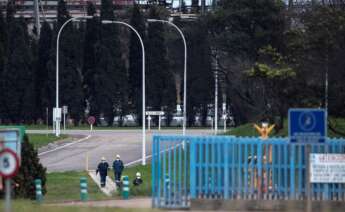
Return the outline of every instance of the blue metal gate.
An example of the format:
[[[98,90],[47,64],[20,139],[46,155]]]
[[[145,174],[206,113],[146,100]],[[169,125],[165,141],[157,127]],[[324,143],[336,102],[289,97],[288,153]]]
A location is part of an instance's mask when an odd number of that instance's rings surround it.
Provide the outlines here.
[[[189,157],[191,137],[171,136],[154,136],[153,140],[152,159],[152,192],[153,200],[152,204],[154,207],[169,208],[185,208],[189,207],[190,192],[190,176]]]
[[[190,199],[202,198],[223,199],[272,199],[302,200],[309,197],[314,200],[330,200],[345,201],[345,184],[327,183],[318,183],[310,184],[310,190],[307,189],[307,177],[306,160],[307,148],[305,144],[298,145],[289,143],[287,138],[273,138],[263,141],[258,138],[214,136],[187,137],[177,136],[154,136],[152,166],[152,180],[153,206],[167,208],[183,208],[189,206]],[[310,153],[345,153],[345,139],[328,139],[325,144],[311,144],[309,149]]]

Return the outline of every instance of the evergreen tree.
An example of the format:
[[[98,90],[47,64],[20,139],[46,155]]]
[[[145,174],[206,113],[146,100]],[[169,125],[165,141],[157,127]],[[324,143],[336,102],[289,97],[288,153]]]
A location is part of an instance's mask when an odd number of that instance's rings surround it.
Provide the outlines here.
[[[2,75],[4,68],[6,56],[6,51],[5,53],[6,48],[7,38],[7,32],[5,22],[2,11],[0,8],[0,93],[3,93],[2,82]],[[3,105],[0,105],[0,124],[3,117],[4,110]],[[2,102],[2,97],[0,94],[0,102]]]
[[[99,25],[98,21],[95,17],[92,19],[87,20],[86,27],[85,37],[84,41],[83,68],[83,74],[84,78],[83,85],[85,96],[87,102],[92,102],[94,98],[95,93],[95,86],[96,64],[97,64],[96,57],[96,52],[97,42],[99,42]],[[94,16],[96,12],[94,5],[90,2],[88,2],[87,9],[87,14],[90,16]],[[91,115],[97,115],[96,113]]]
[[[34,105],[32,100],[34,99],[33,87],[32,58],[32,53],[30,50],[30,41],[26,24],[23,19],[16,20],[12,17],[9,17],[14,13],[8,13],[7,20],[10,21],[7,26],[8,30],[7,49],[6,53],[8,58],[5,65],[5,68],[2,74],[2,90],[3,88],[2,97],[2,103],[4,106],[4,117],[8,119],[12,123],[19,123],[25,121],[33,120],[33,114],[28,111],[33,111]],[[8,9],[9,12],[12,9]]]
[[[34,148],[32,144],[30,143],[27,135],[25,135],[23,139],[22,147],[21,152],[21,164],[18,175],[12,181],[18,185],[14,187],[15,197],[35,199],[36,194],[35,191],[35,179],[41,179],[42,183],[42,191],[44,195],[46,192],[46,168],[43,167],[39,160],[37,152]]]
[[[167,59],[167,51],[165,43],[164,32],[164,26],[159,23],[151,23],[148,28],[148,36],[146,44],[148,54],[147,59],[146,86],[147,86],[146,94],[147,98],[147,106],[154,110],[160,110],[162,106],[169,106],[166,104],[172,103],[167,101],[171,95],[175,93],[173,88],[171,91],[171,83],[173,78],[169,69],[169,65]],[[157,6],[151,6],[149,13],[149,18],[157,19],[161,19],[160,14],[160,8]]]
[[[141,108],[142,100],[142,47],[139,40],[137,36],[134,32],[131,32],[130,38],[129,51],[129,98],[132,105],[132,109],[138,117],[141,124],[142,111],[142,106]],[[135,4],[133,8],[130,23],[139,33],[143,40],[145,40],[145,25],[144,21],[143,16],[138,5]]]
[[[211,102],[213,102],[214,94],[213,95],[214,87],[214,77],[212,72],[211,61],[211,56],[210,45],[208,37],[207,29],[203,21],[198,21],[192,25],[189,25],[187,29],[188,52],[189,56],[188,69],[188,77],[187,81],[188,89],[187,96],[188,102],[187,106],[188,122],[189,126],[194,124],[194,118],[197,112],[200,113],[203,126],[207,125],[206,124],[207,112],[207,105]]]
[[[74,119],[77,124],[81,118],[83,113],[84,105],[82,84],[81,61],[81,46],[80,32],[74,27],[73,23],[69,23],[69,24],[65,26],[60,36],[59,59],[59,68],[60,80],[59,84],[60,88],[60,106],[65,105],[69,106],[69,115]],[[66,9],[66,4],[64,0],[60,0],[58,6],[58,26],[56,30],[57,33],[63,23],[70,18],[70,16]]]
[[[55,90],[52,90],[52,86],[49,85],[54,85],[54,81],[52,80],[52,76],[48,76],[55,73],[49,73],[49,62],[51,54],[53,50],[52,46],[53,42],[53,33],[51,28],[47,22],[42,23],[40,39],[39,38],[38,47],[37,60],[35,72],[35,96],[37,115],[42,118],[45,114],[46,108],[54,108],[53,103],[54,97],[53,95]]]
[[[97,50],[96,55],[97,61],[96,68],[95,85],[94,98],[91,104],[91,112],[94,114],[103,114],[108,120],[108,124],[111,125],[116,111],[121,115],[126,112],[127,106],[126,96],[127,84],[127,75],[122,58],[120,42],[118,36],[119,36],[118,27],[113,24],[101,25],[101,36],[100,41],[97,45]],[[101,20],[114,20],[113,4],[111,0],[102,0],[101,13]]]

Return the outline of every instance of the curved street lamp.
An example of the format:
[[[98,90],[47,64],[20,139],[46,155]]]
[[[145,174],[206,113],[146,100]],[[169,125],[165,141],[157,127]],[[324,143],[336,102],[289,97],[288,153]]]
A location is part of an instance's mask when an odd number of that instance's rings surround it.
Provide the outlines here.
[[[187,49],[186,40],[184,35],[181,29],[173,23],[171,21],[155,19],[147,19],[147,20],[149,23],[156,22],[164,23],[169,24],[169,25],[174,27],[180,34],[182,38],[184,45],[184,88],[183,113],[183,135],[187,134],[186,133],[186,114],[187,96]]]
[[[127,23],[120,21],[102,20],[102,24],[119,24],[124,25],[130,28],[136,34],[140,41],[142,49],[142,94],[143,98],[142,103],[142,165],[146,165],[146,139],[145,112],[145,104],[146,106],[145,99],[146,101],[145,92],[145,52],[144,43],[140,35],[136,29],[132,26]]]
[[[94,17],[92,16],[80,16],[76,17],[73,17],[67,20],[60,28],[57,36],[56,51],[56,111],[54,112],[58,113],[59,105],[59,47],[60,35],[65,26],[70,22],[79,19],[91,19]],[[60,120],[56,115],[55,117],[56,121],[55,119],[56,124],[55,129],[55,134],[58,138],[60,135]]]

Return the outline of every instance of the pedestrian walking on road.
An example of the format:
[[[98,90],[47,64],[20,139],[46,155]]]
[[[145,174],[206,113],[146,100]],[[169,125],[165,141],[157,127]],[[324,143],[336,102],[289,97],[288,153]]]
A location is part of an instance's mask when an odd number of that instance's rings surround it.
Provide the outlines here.
[[[105,187],[106,183],[107,172],[109,167],[109,165],[106,161],[105,157],[102,157],[100,164],[99,162],[96,172],[96,176],[99,172],[100,174],[100,181],[101,187]]]
[[[113,167],[115,179],[115,182],[118,187],[121,187],[121,177],[124,167],[122,160],[120,160],[120,155],[116,155],[116,158],[114,162],[113,163]]]

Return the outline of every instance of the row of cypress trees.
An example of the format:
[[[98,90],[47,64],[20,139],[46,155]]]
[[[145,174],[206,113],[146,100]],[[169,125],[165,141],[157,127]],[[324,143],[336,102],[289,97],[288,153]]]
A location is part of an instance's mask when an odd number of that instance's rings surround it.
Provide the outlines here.
[[[69,116],[78,123],[84,120],[86,116],[93,115],[99,118],[102,114],[112,124],[113,117],[133,113],[141,117],[142,86],[141,59],[141,46],[135,34],[125,27],[113,24],[106,25],[101,24],[101,20],[122,20],[127,21],[136,28],[144,39],[146,51],[146,83],[147,105],[149,109],[158,110],[164,109],[171,115],[175,108],[176,104],[181,104],[182,83],[176,83],[183,79],[183,46],[178,33],[161,24],[157,23],[148,24],[144,22],[145,18],[165,19],[169,13],[165,8],[158,5],[151,5],[147,10],[135,5],[127,10],[124,14],[114,10],[114,6],[111,0],[102,0],[100,11],[100,17],[95,16],[85,22],[70,23],[65,27],[60,37],[60,105],[69,105]],[[16,6],[14,1],[9,1],[5,18],[1,12],[0,19],[0,89],[2,94],[0,98],[0,118],[2,123],[36,123],[41,120],[46,120],[47,114],[51,121],[51,110],[55,105],[55,85],[56,39],[57,33],[63,23],[71,17],[66,8],[65,0],[58,1],[57,21],[53,23],[43,22],[39,39],[34,33],[29,33],[28,26],[24,19],[14,17]],[[188,72],[190,79],[188,89],[197,90],[196,94],[189,94],[188,98],[191,104],[188,109],[192,113],[194,107],[205,107],[210,100],[212,76],[210,68],[210,55],[208,49],[208,44],[202,28],[202,21],[198,21],[191,24],[185,23],[179,23],[186,33],[190,58]],[[87,15],[96,15],[96,10],[93,4],[89,2],[87,6]],[[195,80],[201,80],[205,82],[201,87]]]

